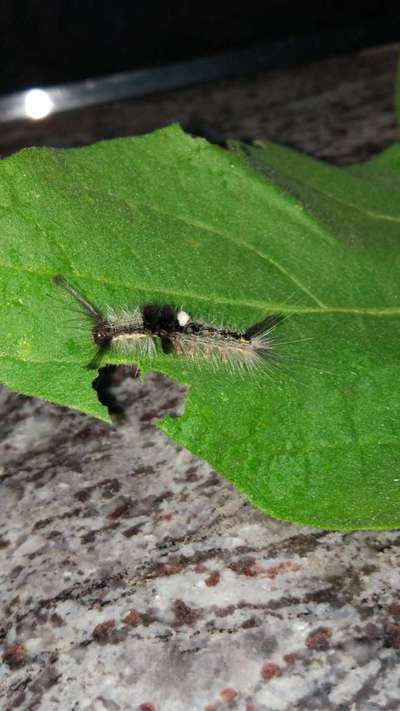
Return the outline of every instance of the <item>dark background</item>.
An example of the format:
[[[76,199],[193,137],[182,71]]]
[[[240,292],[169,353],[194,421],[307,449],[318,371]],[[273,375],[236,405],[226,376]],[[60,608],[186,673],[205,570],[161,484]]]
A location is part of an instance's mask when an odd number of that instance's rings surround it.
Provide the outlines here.
[[[289,38],[297,40],[296,62],[305,58],[327,56],[338,50],[337,38],[342,35],[341,51],[391,41],[400,37],[400,2],[379,2],[367,0],[310,3],[291,0],[250,0],[240,3],[214,0],[201,2],[164,0],[129,1],[91,0],[2,0],[0,7],[0,95],[35,85],[49,85],[184,60],[205,55],[262,44],[285,43]],[[336,31],[336,42],[332,44],[329,34]],[[285,50],[278,63],[285,65]]]

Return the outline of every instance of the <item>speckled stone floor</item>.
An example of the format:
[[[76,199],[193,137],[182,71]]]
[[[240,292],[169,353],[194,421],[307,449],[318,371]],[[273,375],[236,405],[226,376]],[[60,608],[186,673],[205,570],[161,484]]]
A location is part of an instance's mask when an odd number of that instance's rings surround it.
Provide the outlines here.
[[[183,711],[277,711],[308,710],[373,711],[399,708],[400,612],[400,532],[336,533],[304,528],[270,519],[255,509],[206,465],[173,443],[154,427],[155,419],[168,413],[178,416],[184,406],[184,388],[154,374],[144,381],[127,378],[117,388],[118,398],[126,404],[127,421],[110,427],[81,414],[1,390],[0,395],[0,637],[1,641],[0,706],[4,710]],[[177,93],[186,107],[191,91],[203,99],[209,91],[209,126],[223,104],[232,107],[231,126],[217,129],[224,137],[245,124],[243,101],[254,109],[247,131],[267,137],[281,126],[282,141],[326,157],[336,152],[336,163],[358,160],[397,137],[391,103],[396,51],[389,49],[301,68],[218,85]],[[138,116],[155,116],[156,97],[137,103]],[[28,138],[17,126],[3,142],[3,150]],[[287,98],[293,82],[297,111]],[[262,110],[262,95],[269,97],[268,117]],[[170,102],[161,96],[161,121]],[[125,118],[133,115],[134,102],[125,106]],[[86,112],[87,137],[100,138],[89,126]],[[236,114],[232,98],[243,97]],[[76,135],[71,117],[70,142]]]
[[[247,504],[238,493],[205,465],[171,442],[152,424],[155,414],[178,413],[185,397],[182,388],[154,374],[144,381],[126,380],[120,387],[120,396],[127,404],[129,421],[111,428],[86,416],[2,391],[1,488],[1,636],[4,642],[0,679],[1,708],[188,711],[319,709],[398,709],[400,639],[399,532],[343,534],[313,530],[271,520]]]

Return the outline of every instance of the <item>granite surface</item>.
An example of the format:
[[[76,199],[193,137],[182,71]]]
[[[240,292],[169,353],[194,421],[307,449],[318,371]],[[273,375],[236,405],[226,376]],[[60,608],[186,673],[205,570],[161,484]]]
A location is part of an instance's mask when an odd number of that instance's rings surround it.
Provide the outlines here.
[[[153,425],[157,417],[183,412],[185,389],[155,374],[144,381],[128,377],[115,386],[118,399],[126,405],[126,420],[109,426],[81,414],[1,390],[0,395],[0,708],[5,710],[182,711],[275,711],[310,710],[370,711],[399,708],[400,613],[399,532],[335,533],[300,527],[270,519],[255,509],[205,464],[171,442]],[[59,117],[34,126],[15,125],[0,137],[1,152],[30,143],[72,145],[112,135],[139,132],[178,118],[222,139],[231,136],[256,135],[275,139],[342,164],[365,158],[398,137],[392,107],[396,48],[386,48],[241,80],[236,80]]]
[[[219,711],[227,708],[260,711],[299,709],[398,709],[399,692],[400,618],[399,533],[339,533],[303,528],[270,519],[252,507],[205,464],[171,442],[153,424],[155,415],[179,414],[185,401],[183,388],[156,374],[145,379],[126,379],[119,387],[119,398],[127,404],[127,422],[110,427],[78,413],[2,391],[0,536],[2,662],[0,669],[0,697],[3,709],[139,709],[143,711]]]

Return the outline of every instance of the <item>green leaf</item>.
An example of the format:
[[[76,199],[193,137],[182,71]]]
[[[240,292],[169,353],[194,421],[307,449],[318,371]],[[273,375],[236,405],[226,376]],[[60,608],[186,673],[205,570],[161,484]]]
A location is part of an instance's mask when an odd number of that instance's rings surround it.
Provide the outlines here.
[[[141,371],[158,370],[189,386],[184,416],[159,423],[166,433],[209,463],[238,487],[251,502],[280,519],[337,529],[400,527],[399,421],[400,263],[400,146],[396,146],[364,165],[340,170],[275,145],[233,146],[231,152],[187,136],[176,126],[143,137],[110,141],[84,148],[66,150],[28,149],[0,163],[0,198],[1,238],[0,279],[2,336],[0,359],[0,380],[17,391],[65,404],[104,419],[108,417],[90,386],[94,374],[86,367],[96,353],[90,323],[71,296],[51,283],[55,274],[61,273],[100,310],[130,307],[148,302],[173,303],[197,319],[244,329],[271,313],[291,316],[275,327],[277,366],[244,375],[164,353],[140,359]],[[114,352],[107,354],[107,362],[128,362],[133,359]]]

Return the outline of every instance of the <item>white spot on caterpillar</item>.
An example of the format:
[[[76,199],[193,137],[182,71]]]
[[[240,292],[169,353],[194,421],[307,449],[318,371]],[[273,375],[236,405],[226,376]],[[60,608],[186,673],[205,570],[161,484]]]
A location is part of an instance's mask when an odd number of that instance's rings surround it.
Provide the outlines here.
[[[177,320],[178,322],[181,327],[185,327],[189,322],[190,321],[190,317],[188,313],[183,310],[180,310],[177,315]]]

